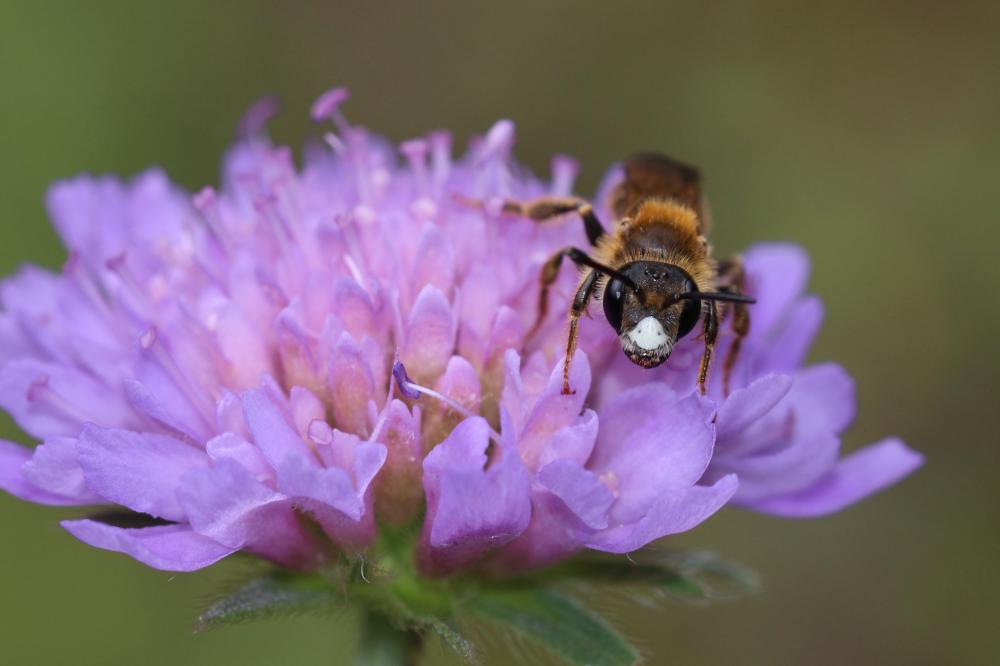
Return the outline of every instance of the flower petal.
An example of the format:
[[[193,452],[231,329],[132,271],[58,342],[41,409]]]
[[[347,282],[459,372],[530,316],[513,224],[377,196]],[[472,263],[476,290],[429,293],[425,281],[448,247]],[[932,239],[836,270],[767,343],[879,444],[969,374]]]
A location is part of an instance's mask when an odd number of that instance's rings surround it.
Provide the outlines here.
[[[596,412],[588,409],[572,424],[557,431],[547,440],[542,448],[538,462],[540,468],[558,460],[569,460],[582,465],[588,460],[595,446],[599,428],[599,422]]]
[[[309,568],[319,563],[321,549],[305,531],[294,514],[292,502],[283,494],[272,491],[234,460],[221,460],[212,467],[193,471],[183,479],[178,494],[193,529],[199,533],[234,550],[245,549],[283,565],[295,568]]]
[[[538,397],[530,411],[523,428],[517,435],[517,451],[529,469],[536,469],[549,439],[557,432],[577,422],[590,387],[591,375],[588,359],[582,351],[577,351],[570,369],[570,386],[574,392],[569,395],[563,394],[563,359],[560,359],[552,370],[547,384]]]
[[[606,446],[616,446],[627,438],[633,431],[658,415],[669,412],[678,399],[677,393],[669,385],[659,382],[648,382],[631,386],[613,396],[599,411],[600,430],[599,439]]]
[[[444,292],[448,292],[454,283],[454,251],[450,240],[447,235],[434,225],[426,225],[422,231],[413,265],[413,270],[410,280],[413,285],[432,285]]]
[[[328,382],[330,389],[332,405],[331,409],[337,429],[367,437],[368,423],[367,408],[370,400],[375,399],[375,379],[361,347],[345,331],[336,342],[331,353],[330,368]]]
[[[714,429],[709,422],[711,410],[709,404],[702,401],[699,396],[693,395],[675,402],[669,409],[658,413],[618,441],[609,441],[603,432],[599,433],[597,445],[587,468],[605,481],[618,496],[611,512],[611,520],[616,523],[632,523],[641,519],[664,497],[679,497],[700,479],[710,460],[715,439]]]
[[[75,537],[93,547],[124,553],[149,566],[162,570],[188,572],[206,567],[226,557],[236,551],[195,532],[188,525],[170,525],[131,529],[121,528],[90,520],[62,521],[62,526]]]
[[[177,499],[176,491],[182,477],[192,470],[209,465],[209,459],[203,451],[177,439],[164,435],[109,429],[88,425],[81,433],[77,447],[78,455],[88,488],[107,500],[125,506],[135,511],[170,520],[183,521],[186,514]]]
[[[429,573],[443,573],[473,561],[492,549],[507,543],[522,533],[529,523],[531,511],[530,483],[523,465],[513,449],[505,448],[499,452],[500,458],[488,468],[486,452],[489,441],[489,426],[484,419],[475,416],[460,423],[446,440],[434,448],[424,459],[424,484],[428,508],[424,526],[422,567]]]
[[[776,451],[759,455],[740,456],[731,464],[720,458],[713,459],[712,469],[716,477],[732,471],[738,475],[741,484],[733,501],[744,505],[770,496],[783,495],[810,487],[836,466],[841,440],[831,432],[822,432],[811,437],[798,437]]]
[[[219,462],[223,460],[233,460],[256,477],[261,482],[274,484],[275,478],[274,469],[263,455],[260,449],[235,433],[226,432],[210,440],[206,445],[206,452],[213,462]]]
[[[309,463],[301,456],[291,454],[278,466],[279,490],[288,496],[306,498],[322,503],[339,511],[355,522],[360,520],[364,512],[364,491],[356,492],[348,472],[338,468],[321,468]]]
[[[827,475],[811,487],[801,492],[748,503],[749,507],[762,512],[789,518],[803,518],[820,516],[836,512],[901,480],[923,464],[924,456],[909,448],[898,438],[888,438],[877,443],[848,455]]]
[[[655,540],[668,535],[686,531],[698,525],[721,508],[734,494],[739,484],[734,474],[719,479],[713,486],[694,486],[684,491],[661,496],[644,516],[634,523],[619,525],[597,533],[585,544],[590,548],[613,553],[625,553],[634,551]]]
[[[788,397],[795,414],[797,433],[829,432],[839,433],[844,431],[854,419],[856,409],[855,386],[853,380],[843,367],[833,363],[825,363],[804,369],[796,373],[793,385]]]
[[[786,243],[764,243],[753,246],[744,253],[744,264],[747,277],[747,291],[758,299],[753,308],[753,325],[750,335],[755,339],[761,336],[767,336],[785,315],[792,304],[804,291],[809,272],[809,259],[803,249],[795,245]]]
[[[757,365],[754,369],[756,375],[768,372],[781,373],[789,373],[800,367],[804,361],[810,347],[818,332],[824,316],[824,308],[821,300],[814,296],[805,296],[792,305],[779,324],[761,344],[766,345],[766,353],[757,354]]]
[[[502,571],[518,570],[543,566],[580,550],[595,532],[607,527],[607,514],[614,498],[608,487],[593,475],[567,459],[547,465],[536,478],[532,493],[532,513],[529,525],[523,533],[491,559],[488,567]]]
[[[354,279],[340,278],[334,284],[332,298],[333,309],[338,318],[343,324],[345,330],[355,339],[361,339],[368,335],[374,335],[378,333],[375,323],[375,310],[369,295]]]
[[[134,414],[121,395],[86,373],[69,366],[29,359],[19,359],[9,363],[0,370],[0,408],[6,410],[25,431],[40,439],[52,436],[76,436],[85,422],[91,422],[110,427],[128,427],[137,423]]]
[[[167,409],[157,396],[152,393],[145,385],[135,380],[126,380],[123,384],[124,392],[129,403],[136,412],[169,429],[194,441],[200,441],[208,432],[199,426],[192,427],[192,422],[186,419],[183,411]]]
[[[243,393],[241,397],[245,419],[256,444],[273,467],[280,465],[291,452],[303,456],[311,456],[312,453],[303,439],[288,422],[281,409],[263,389],[254,389]]]
[[[720,442],[738,438],[743,431],[773,409],[785,396],[793,385],[792,377],[785,375],[768,375],[758,379],[747,387],[733,391],[725,400],[718,412],[717,421],[717,436]]]
[[[421,291],[410,313],[405,342],[400,353],[400,358],[413,378],[425,385],[433,384],[444,370],[455,346],[455,319],[450,303],[441,290],[432,285],[427,285]]]
[[[48,439],[34,450],[33,456],[22,468],[23,477],[39,488],[59,496],[68,498],[80,504],[99,504],[105,502],[87,487],[83,471],[78,460],[77,438],[54,437]]]
[[[64,505],[73,505],[94,503],[88,499],[80,500],[53,493],[43,489],[30,482],[24,475],[23,468],[32,458],[32,449],[11,442],[0,440],[0,488],[20,499],[40,504],[59,506]]]
[[[608,524],[608,512],[615,499],[614,495],[598,477],[571,460],[562,459],[550,463],[540,470],[535,479],[536,483],[560,499],[565,505],[584,525],[593,530],[605,529]]]

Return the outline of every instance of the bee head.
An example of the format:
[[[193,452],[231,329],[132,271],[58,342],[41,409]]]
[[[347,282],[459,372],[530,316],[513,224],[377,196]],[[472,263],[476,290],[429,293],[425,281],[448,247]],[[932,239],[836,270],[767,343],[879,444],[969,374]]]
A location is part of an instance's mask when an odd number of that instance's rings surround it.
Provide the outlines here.
[[[602,298],[605,314],[609,322],[619,335],[623,351],[632,362],[645,368],[656,367],[667,360],[677,340],[688,334],[695,327],[701,312],[701,300],[694,297],[699,293],[693,279],[682,269],[672,264],[648,261],[637,261],[621,267],[614,276],[609,276]]]

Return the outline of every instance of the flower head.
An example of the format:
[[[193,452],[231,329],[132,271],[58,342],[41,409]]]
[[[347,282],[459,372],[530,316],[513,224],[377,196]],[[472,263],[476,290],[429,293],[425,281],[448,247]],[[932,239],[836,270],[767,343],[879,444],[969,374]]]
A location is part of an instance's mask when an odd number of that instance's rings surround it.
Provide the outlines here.
[[[46,203],[70,257],[59,274],[28,266],[2,283],[0,325],[0,404],[39,445],[35,450],[0,442],[0,487],[24,499],[46,504],[119,506],[158,520],[149,526],[128,528],[86,518],[62,523],[77,538],[165,570],[194,570],[242,550],[291,568],[310,569],[373,545],[380,526],[422,525],[413,556],[423,574],[440,577],[472,566],[500,574],[541,566],[588,548],[620,554],[697,525],[728,502],[781,515],[813,515],[839,509],[902,477],[919,463],[919,457],[894,439],[838,462],[839,434],[853,417],[851,381],[838,366],[799,367],[820,319],[817,299],[801,297],[806,262],[799,249],[760,245],[746,254],[750,293],[757,297],[753,327],[727,397],[715,381],[706,398],[694,391],[698,341],[684,340],[665,367],[647,372],[628,364],[605,322],[586,322],[572,369],[573,396],[561,392],[564,319],[553,311],[533,337],[539,267],[557,248],[585,243],[577,224],[542,224],[501,214],[503,199],[570,193],[577,168],[572,159],[555,158],[548,183],[531,176],[512,160],[513,124],[501,120],[455,161],[448,133],[438,132],[394,147],[341,114],[347,91],[335,88],[315,102],[312,117],[335,126],[297,169],[288,149],[271,145],[263,126],[277,108],[271,100],[254,107],[241,124],[241,138],[226,157],[222,187],[189,195],[152,170],[130,181],[85,176],[53,186]],[[564,304],[576,276],[564,269],[554,293]]]

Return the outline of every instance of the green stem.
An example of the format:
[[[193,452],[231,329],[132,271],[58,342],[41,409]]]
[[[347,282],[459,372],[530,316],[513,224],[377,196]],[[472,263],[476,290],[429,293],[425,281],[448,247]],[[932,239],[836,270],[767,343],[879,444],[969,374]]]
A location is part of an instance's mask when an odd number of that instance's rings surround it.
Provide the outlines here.
[[[354,666],[415,666],[422,646],[422,639],[419,634],[399,627],[378,610],[368,609],[362,614],[361,638]]]

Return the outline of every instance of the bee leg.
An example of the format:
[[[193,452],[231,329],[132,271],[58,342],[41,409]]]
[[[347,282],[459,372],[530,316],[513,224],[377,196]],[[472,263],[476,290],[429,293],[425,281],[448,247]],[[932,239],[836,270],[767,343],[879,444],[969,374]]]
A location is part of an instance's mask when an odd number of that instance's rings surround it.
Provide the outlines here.
[[[593,295],[594,289],[597,282],[598,272],[591,269],[582,281],[575,295],[570,308],[569,335],[568,333],[566,352],[563,368],[563,385],[562,394],[569,395],[576,392],[570,388],[569,379],[571,363],[577,346],[578,328],[579,321]]]
[[[580,283],[570,308],[569,333],[563,371],[563,394],[573,394],[569,382],[570,367],[577,343],[578,331],[578,321],[585,311],[593,295],[600,274],[616,274],[615,270],[604,265],[592,258],[585,252],[575,247],[566,247],[554,254],[543,266],[540,277],[541,287],[538,312],[536,320],[526,339],[529,339],[537,331],[547,312],[548,306],[548,289],[555,280],[564,257],[570,258],[578,267],[590,269]]]
[[[589,258],[584,252],[576,248],[568,247],[559,251],[543,264],[540,275],[540,290],[535,321],[524,340],[530,340],[540,329],[548,312],[549,296],[549,289],[557,278],[563,259],[568,256],[577,264],[585,266]],[[591,271],[584,283],[589,282],[588,290],[592,292],[597,276],[596,271]],[[577,291],[577,298],[581,292]]]
[[[564,214],[575,212],[581,216],[589,243],[594,246],[605,233],[604,227],[596,215],[591,204],[584,200],[573,197],[544,196],[529,201],[505,200],[501,209],[503,213],[525,217],[537,222],[544,222]],[[462,200],[467,204],[482,207],[481,202]]]
[[[705,348],[700,364],[698,376],[698,386],[701,394],[705,396],[708,373],[718,332],[718,322],[719,314],[717,302],[705,302],[706,309],[704,317],[704,324],[703,329]]]
[[[747,303],[732,303],[732,317],[731,328],[735,336],[733,341],[726,354],[723,364],[723,395],[729,395],[731,373],[740,352],[743,341],[750,329],[750,317]],[[719,269],[720,279],[724,282],[720,287],[720,291],[736,294],[745,294],[745,272],[741,259],[737,256],[720,263]]]

